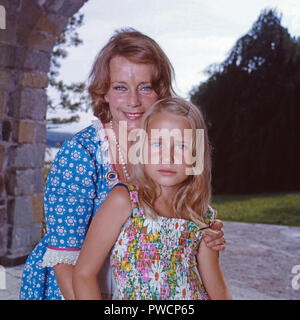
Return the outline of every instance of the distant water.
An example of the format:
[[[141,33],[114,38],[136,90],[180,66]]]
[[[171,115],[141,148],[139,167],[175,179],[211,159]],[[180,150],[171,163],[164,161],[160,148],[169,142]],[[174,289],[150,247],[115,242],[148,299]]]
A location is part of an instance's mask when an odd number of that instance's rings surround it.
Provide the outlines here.
[[[46,146],[45,157],[45,161],[53,161],[59,149],[65,140],[71,138],[74,134],[75,133],[61,132],[57,132],[48,130],[47,133]]]
[[[47,133],[46,147],[52,147],[57,148],[61,146],[65,140],[71,138],[74,134],[75,133],[61,132],[57,132],[48,130]]]

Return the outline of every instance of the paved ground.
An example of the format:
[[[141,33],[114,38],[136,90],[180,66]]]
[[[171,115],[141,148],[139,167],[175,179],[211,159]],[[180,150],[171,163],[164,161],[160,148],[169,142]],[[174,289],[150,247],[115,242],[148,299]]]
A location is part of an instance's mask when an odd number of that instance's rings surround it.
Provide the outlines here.
[[[296,275],[291,273],[293,266],[300,265],[300,227],[294,227],[260,224],[255,224],[235,222],[225,222],[224,228],[227,241],[227,248],[221,255],[221,260],[226,280],[235,299],[256,299],[261,300],[272,299],[289,299],[300,300],[300,289],[296,290],[292,288],[292,280]],[[298,282],[300,285],[300,278]]]
[[[232,222],[225,222],[224,227],[227,243],[227,249],[221,253],[221,260],[225,277],[234,299],[257,300],[265,300],[276,299],[285,300],[287,299],[300,300],[300,289],[296,290],[292,288],[292,279],[296,276],[292,272],[293,265],[300,265],[300,227],[293,227],[259,224],[255,224]],[[0,300],[9,300],[18,299],[18,295],[23,266],[19,266],[5,269],[6,281],[6,290],[0,289]],[[297,283],[300,285],[300,278]]]

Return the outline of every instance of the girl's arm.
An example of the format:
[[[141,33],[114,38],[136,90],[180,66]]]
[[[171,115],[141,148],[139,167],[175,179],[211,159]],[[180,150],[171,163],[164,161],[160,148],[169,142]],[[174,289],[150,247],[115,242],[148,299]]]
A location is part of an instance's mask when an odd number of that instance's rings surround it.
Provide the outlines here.
[[[122,186],[117,186],[111,190],[111,191],[96,213],[89,228],[87,235],[76,264],[74,268],[72,281],[75,299],[92,299],[94,300],[101,299],[101,293],[98,283],[97,276],[106,257],[116,241],[118,237],[122,227],[126,220],[130,215],[132,211],[130,199],[127,190]]]
[[[214,250],[207,247],[204,241],[201,241],[200,244],[197,256],[198,270],[204,286],[208,294],[210,299],[217,300],[228,300],[233,299],[226,284],[222,271],[219,259],[219,252]]]

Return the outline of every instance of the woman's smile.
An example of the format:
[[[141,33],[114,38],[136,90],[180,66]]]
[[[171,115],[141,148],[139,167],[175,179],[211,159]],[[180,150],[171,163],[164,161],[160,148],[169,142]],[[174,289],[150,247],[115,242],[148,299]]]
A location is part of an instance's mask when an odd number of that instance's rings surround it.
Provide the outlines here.
[[[123,112],[124,116],[129,120],[133,120],[132,121],[141,119],[144,113],[145,112],[137,113],[133,113]]]

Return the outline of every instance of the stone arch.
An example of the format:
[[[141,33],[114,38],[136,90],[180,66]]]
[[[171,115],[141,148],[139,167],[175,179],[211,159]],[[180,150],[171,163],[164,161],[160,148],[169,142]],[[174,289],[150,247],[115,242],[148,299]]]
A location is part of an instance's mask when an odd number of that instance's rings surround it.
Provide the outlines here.
[[[0,29],[0,265],[9,266],[23,263],[35,244],[40,239],[42,222],[44,181],[43,177],[44,155],[46,139],[46,123],[47,97],[45,89],[48,84],[48,73],[50,66],[51,54],[57,37],[67,25],[68,19],[76,13],[88,0],[1,0],[1,5],[5,8],[6,16],[6,30]]]

